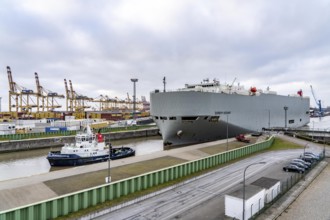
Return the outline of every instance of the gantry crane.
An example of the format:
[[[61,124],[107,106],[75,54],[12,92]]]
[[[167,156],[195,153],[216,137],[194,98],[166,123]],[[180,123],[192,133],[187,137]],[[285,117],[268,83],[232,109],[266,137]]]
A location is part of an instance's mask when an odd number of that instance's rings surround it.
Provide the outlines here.
[[[13,81],[13,79],[11,69],[8,65],[7,67],[7,72],[9,83],[9,111],[11,112],[14,108],[16,112],[20,112],[27,113],[25,114],[31,113],[32,109],[37,107],[37,106],[32,98],[37,95],[33,91],[33,90],[25,88],[25,87],[19,85]],[[12,100],[14,100],[16,104],[12,104]]]
[[[99,110],[101,111],[112,110],[116,110],[120,109],[120,106],[124,104],[122,103],[125,103],[125,101],[119,100],[117,97],[113,98],[109,98],[109,96],[107,95],[102,95],[101,93],[101,95],[93,99],[93,102],[99,103]]]
[[[9,84],[9,111],[11,112],[13,109],[14,108],[17,113],[19,110],[19,103],[18,105],[19,93],[16,84],[13,80],[11,70],[9,66],[7,66],[7,72]],[[12,101],[14,101],[14,104],[12,104]]]
[[[321,100],[319,100],[317,99],[314,91],[312,85],[310,85],[312,94],[316,104],[319,110],[318,114],[319,114],[320,117],[322,117],[324,113],[323,109],[322,108]]]
[[[83,95],[79,94],[73,90],[73,88],[71,80],[69,80],[69,84],[70,88],[69,90],[68,88],[66,80],[65,78],[64,80],[66,92],[66,103],[67,111],[78,112],[84,112],[85,110],[86,109],[91,107],[86,105],[86,101],[93,101],[93,99]],[[67,104],[71,103],[70,104],[70,105]]]
[[[66,95],[66,111],[69,111],[73,112],[73,97],[71,96],[71,92],[68,88],[67,82],[65,78],[64,80]]]
[[[38,74],[35,71],[35,77],[37,89],[37,112],[39,112],[40,108],[44,111],[53,111],[57,108],[61,108],[62,106],[57,102],[56,98],[64,98],[64,95],[59,94],[55,92],[53,92],[44,88],[40,85]],[[41,100],[41,104],[40,106],[40,102]]]
[[[101,94],[101,95],[93,99],[93,102],[99,103],[99,111],[103,111],[104,110],[107,103],[107,101],[106,97]]]

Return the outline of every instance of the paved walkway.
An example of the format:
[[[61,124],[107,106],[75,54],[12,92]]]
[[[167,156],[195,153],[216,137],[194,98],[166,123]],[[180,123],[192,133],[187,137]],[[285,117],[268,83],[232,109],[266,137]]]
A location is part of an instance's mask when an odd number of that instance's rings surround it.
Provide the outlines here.
[[[299,196],[277,219],[280,220],[289,220],[293,219],[308,220],[312,219],[319,220],[330,220],[330,209],[329,211],[330,205],[330,167],[329,163],[322,172],[310,185],[307,189],[302,192]],[[326,160],[330,161],[329,159]]]
[[[308,220],[312,219],[319,220],[330,220],[330,212],[329,208],[330,200],[330,150],[328,145],[325,149],[326,155],[326,159],[322,162],[306,176],[305,182],[302,180],[299,182],[281,198],[277,201],[268,209],[256,218],[259,220],[292,220],[290,219]],[[281,136],[283,139],[300,144],[306,144],[306,141],[286,136]],[[325,147],[321,144],[308,142],[308,149],[312,151],[317,148]]]
[[[28,177],[15,179],[4,181],[0,181],[0,211],[6,210],[17,207],[52,198],[59,196],[43,183],[46,181],[53,180],[85,173],[108,169],[108,163],[106,162],[82,166],[80,166],[51,172]],[[111,161],[111,168],[135,163],[162,157],[169,156],[175,157],[187,160],[195,160],[209,155],[197,149],[226,143],[226,139],[217,141],[199,144],[168,150],[156,152],[149,154],[126,158],[119,160]],[[232,138],[228,140],[231,142],[236,138]]]

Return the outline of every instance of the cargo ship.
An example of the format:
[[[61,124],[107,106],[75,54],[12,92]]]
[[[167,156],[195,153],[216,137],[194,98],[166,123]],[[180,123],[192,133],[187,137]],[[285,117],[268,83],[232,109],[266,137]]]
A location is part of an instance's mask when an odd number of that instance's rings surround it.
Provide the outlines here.
[[[211,141],[233,137],[239,134],[244,133],[261,132],[263,128],[280,127],[288,128],[297,127],[301,127],[309,123],[310,118],[309,114],[310,98],[304,96],[301,90],[292,95],[279,95],[268,88],[264,91],[253,87],[246,89],[242,85],[233,86],[235,85],[221,84],[216,80],[211,81],[205,80],[198,84],[186,84],[184,88],[173,91],[162,91],[156,90],[150,93],[151,110],[150,114],[157,125],[163,138],[164,145],[185,145]]]

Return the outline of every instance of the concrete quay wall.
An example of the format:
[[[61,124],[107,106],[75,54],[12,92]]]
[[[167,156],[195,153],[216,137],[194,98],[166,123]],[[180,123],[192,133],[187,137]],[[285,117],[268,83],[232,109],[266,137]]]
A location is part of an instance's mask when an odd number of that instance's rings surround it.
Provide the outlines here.
[[[44,148],[51,147],[58,147],[62,146],[66,143],[74,143],[75,139],[75,136],[58,136],[60,137],[40,138],[21,140],[0,141],[0,153],[8,152],[13,151],[20,151],[24,150]],[[148,129],[144,129],[132,131],[115,132],[105,133],[103,134],[105,139],[107,143],[113,140],[125,139],[143,137],[155,136],[159,134],[159,128],[150,128]]]

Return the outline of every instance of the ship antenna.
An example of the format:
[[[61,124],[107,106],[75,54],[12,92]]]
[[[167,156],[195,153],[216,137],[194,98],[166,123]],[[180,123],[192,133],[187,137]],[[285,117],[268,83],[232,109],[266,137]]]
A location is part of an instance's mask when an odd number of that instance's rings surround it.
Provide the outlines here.
[[[163,92],[166,92],[166,77],[163,78],[163,83],[164,87]]]

